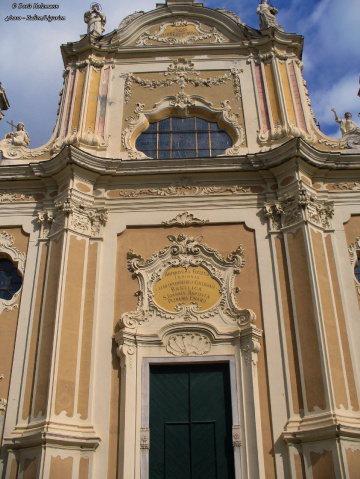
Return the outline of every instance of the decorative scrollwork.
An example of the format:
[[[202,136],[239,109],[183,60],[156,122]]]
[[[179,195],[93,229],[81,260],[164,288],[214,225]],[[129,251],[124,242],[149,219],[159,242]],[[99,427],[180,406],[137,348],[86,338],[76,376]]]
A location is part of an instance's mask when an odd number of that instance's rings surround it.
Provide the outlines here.
[[[208,221],[210,220],[203,220],[196,218],[195,218],[193,214],[190,214],[186,211],[182,213],[179,213],[176,217],[172,219],[167,221],[163,221],[162,224],[166,226],[184,226],[199,225],[203,225],[210,222]]]
[[[127,262],[128,270],[139,280],[138,306],[136,311],[124,313],[120,321],[120,328],[134,329],[146,322],[150,322],[156,318],[173,321],[178,320],[185,322],[197,322],[220,317],[225,324],[237,325],[240,329],[255,321],[255,315],[251,310],[239,308],[234,294],[239,291],[234,285],[234,278],[245,265],[244,248],[240,245],[225,258],[216,250],[202,243],[202,236],[192,237],[181,233],[177,236],[167,235],[171,244],[153,254],[150,258],[146,259],[130,250],[127,255]],[[180,286],[180,293],[173,293],[168,281],[172,282],[175,275]],[[160,296],[156,300],[154,291],[161,287]],[[172,300],[164,296],[165,291],[170,291]],[[190,299],[199,297],[199,304]],[[185,296],[186,302],[180,300]]]
[[[171,23],[166,23],[162,24],[157,32],[152,34],[148,32],[143,33],[135,44],[140,45],[148,45],[148,42],[151,41],[173,45],[176,44],[186,44],[195,43],[204,40],[210,40],[210,43],[221,43],[226,41],[224,36],[214,27],[209,30],[205,30],[201,27],[199,22],[195,21],[190,22],[183,19],[179,19]]]

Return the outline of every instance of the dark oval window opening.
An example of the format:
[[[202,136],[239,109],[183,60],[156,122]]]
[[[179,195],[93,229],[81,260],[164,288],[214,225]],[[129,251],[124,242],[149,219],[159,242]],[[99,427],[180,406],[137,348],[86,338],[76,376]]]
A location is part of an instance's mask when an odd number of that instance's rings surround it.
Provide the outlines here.
[[[5,300],[9,300],[18,292],[21,287],[22,283],[22,277],[20,276],[16,267],[10,260],[6,259],[0,259],[0,298]]]
[[[354,272],[356,280],[360,283],[360,270],[359,257],[358,259],[354,269]]]
[[[197,117],[183,118],[173,117],[150,124],[147,130],[142,133],[136,140],[136,148],[150,157],[158,159],[167,158],[184,158],[211,157],[223,154],[227,148],[231,147],[233,143],[229,135],[225,131],[221,130],[216,122],[211,122]]]

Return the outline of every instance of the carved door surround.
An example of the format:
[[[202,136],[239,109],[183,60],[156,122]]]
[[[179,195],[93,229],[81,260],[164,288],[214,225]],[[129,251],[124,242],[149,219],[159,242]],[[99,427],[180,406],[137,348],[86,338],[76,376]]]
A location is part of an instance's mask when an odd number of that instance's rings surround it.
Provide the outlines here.
[[[124,459],[120,476],[147,479],[151,432],[149,428],[149,371],[151,365],[156,364],[228,362],[230,369],[233,430],[233,441],[236,479],[241,479],[243,470],[252,478],[263,477],[261,426],[256,366],[262,331],[256,328],[254,311],[238,306],[235,296],[234,278],[245,265],[244,251],[241,245],[225,258],[214,249],[202,242],[202,237],[195,238],[180,234],[167,236],[171,244],[156,252],[146,260],[130,250],[127,255],[128,269],[139,280],[138,305],[135,311],[125,313],[121,316],[115,336],[121,365],[120,418],[122,424],[120,441],[121,455]],[[251,444],[246,454],[242,452],[241,444]]]

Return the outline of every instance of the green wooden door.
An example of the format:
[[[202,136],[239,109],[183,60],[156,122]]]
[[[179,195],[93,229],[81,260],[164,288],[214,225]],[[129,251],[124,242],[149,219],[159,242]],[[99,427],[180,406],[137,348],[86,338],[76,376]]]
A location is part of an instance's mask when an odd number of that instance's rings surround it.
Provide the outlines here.
[[[224,363],[202,365],[194,364],[163,366],[150,366],[150,444],[149,479],[234,479],[234,459],[232,445],[232,420],[230,390],[229,367]]]

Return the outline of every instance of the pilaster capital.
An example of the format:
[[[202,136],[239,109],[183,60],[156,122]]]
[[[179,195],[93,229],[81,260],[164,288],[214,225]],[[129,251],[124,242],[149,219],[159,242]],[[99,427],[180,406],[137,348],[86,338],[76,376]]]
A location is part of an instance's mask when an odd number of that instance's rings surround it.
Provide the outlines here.
[[[279,231],[283,228],[287,228],[302,222],[308,222],[324,229],[331,229],[331,220],[334,214],[334,209],[333,202],[323,201],[318,200],[316,195],[310,191],[304,188],[300,188],[296,193],[284,195],[276,202],[264,203],[264,215],[269,219],[269,228],[270,232],[275,232]]]

